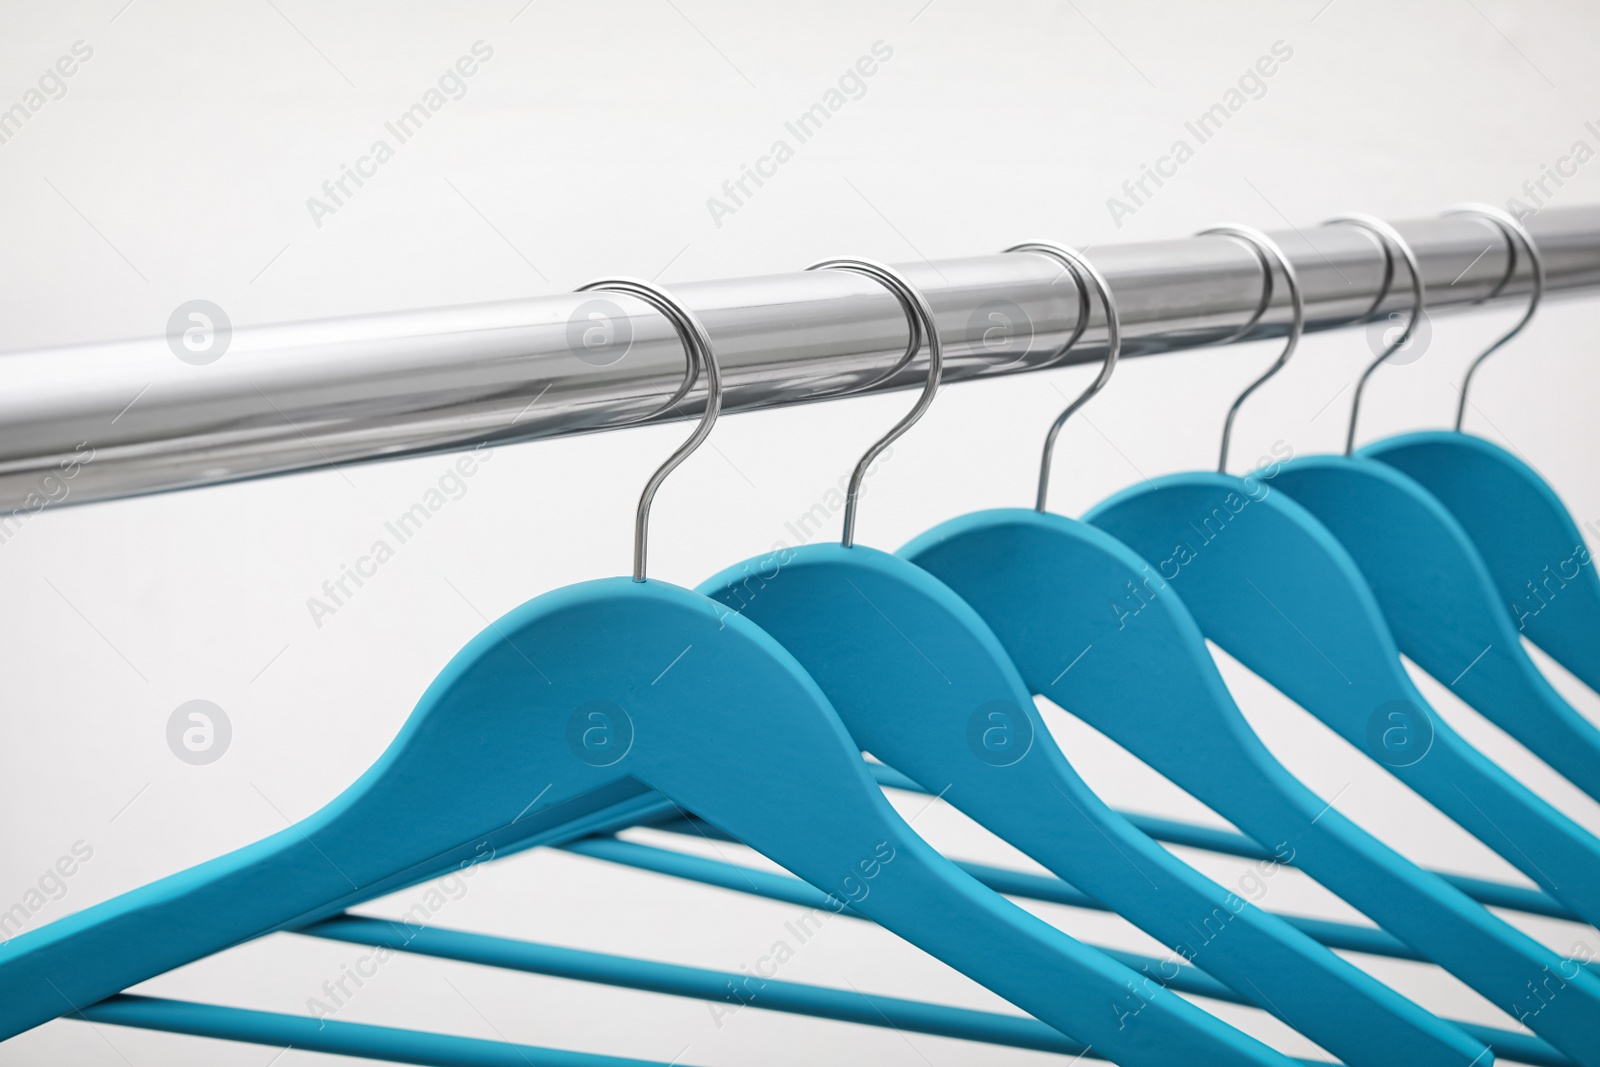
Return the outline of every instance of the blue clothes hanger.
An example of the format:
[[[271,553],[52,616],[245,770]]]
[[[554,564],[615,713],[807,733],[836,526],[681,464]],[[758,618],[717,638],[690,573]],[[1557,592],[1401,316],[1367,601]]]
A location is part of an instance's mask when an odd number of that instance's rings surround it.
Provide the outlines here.
[[[926,299],[888,267],[861,260],[830,260],[813,267],[860,273],[891,289],[907,311],[912,354],[926,336],[930,355],[928,381],[915,408],[860,458],[846,490],[842,544],[801,545],[731,567],[701,585],[698,590],[759,625],[793,653],[822,689],[859,746],[909,776],[1021,850],[1350,1064],[1426,1063],[1462,1067],[1484,1052],[1482,1045],[1413,1004],[1279,919],[1204,878],[1107,807],[1069,765],[1034,708],[1029,690],[986,623],[942,582],[907,560],[854,543],[857,495],[869,465],[927,411],[939,383],[942,349]],[[1120,1016],[1139,1011],[1143,992],[1131,989],[1116,1012]],[[1159,973],[1141,979],[1154,987],[1164,983]],[[1101,381],[1116,362],[1113,345]]]
[[[1429,709],[1401,665],[1400,656],[1371,592],[1349,554],[1310,513],[1268,484],[1277,472],[1269,469],[1245,480],[1218,473],[1169,476],[1119,493],[1093,509],[1086,517],[1167,571],[1206,636],[1374,759],[1450,817],[1531,876],[1554,868],[1541,882],[1582,915],[1593,891],[1571,880],[1591,866],[1583,832],[1464,741]],[[1600,1032],[1600,1014],[1592,1014],[1588,1026]]]
[[[1044,511],[1052,446],[1061,419],[1045,443],[1037,508],[982,512],[944,523],[911,542],[900,553],[945,582],[989,623],[1030,687],[1097,728],[1251,836],[1357,907],[1387,931],[1450,972],[1580,1063],[1600,1065],[1600,982],[1585,972],[1568,981],[1566,971],[1579,969],[1497,917],[1442,879],[1416,866],[1351,823],[1282,767],[1252,731],[1220,677],[1197,623],[1173,588],[1184,564],[1163,549],[1152,564],[1102,529]],[[1238,226],[1223,232],[1253,243],[1270,286],[1269,251],[1283,269],[1295,310],[1285,351],[1230,409],[1224,439],[1243,399],[1286,363],[1304,323],[1298,280],[1282,255],[1265,236]],[[1554,975],[1564,984],[1561,998],[1535,995]],[[1207,474],[1245,499],[1249,483]]]
[[[1362,394],[1375,362],[1357,384],[1345,455],[1296,458],[1284,463],[1273,484],[1314,514],[1338,538],[1361,569],[1402,652],[1595,799],[1600,799],[1600,731],[1559,695],[1526,653],[1505,603],[1475,545],[1457,519],[1419,482],[1363,453],[1351,455]],[[1414,254],[1396,233],[1397,247],[1412,272],[1416,322],[1425,307],[1425,290]],[[1543,288],[1543,270],[1530,243],[1536,264],[1530,310],[1536,308]],[[1379,242],[1392,258],[1389,240]]]
[[[1498,226],[1511,250],[1513,270],[1518,243],[1531,261],[1534,291],[1527,310],[1519,322],[1473,360],[1461,387],[1454,430],[1404,434],[1369,444],[1359,453],[1399,469],[1426,487],[1459,520],[1479,550],[1504,604],[1509,607],[1516,629],[1591,688],[1600,692],[1600,577],[1579,527],[1550,485],[1524,460],[1488,440],[1462,432],[1469,391],[1475,374],[1484,361],[1520,333],[1536,312],[1543,287],[1544,266],[1538,245],[1519,221],[1500,209],[1485,205],[1463,205],[1452,212],[1481,216]]]
[[[1366,446],[1361,453],[1396,468],[1425,486],[1460,522],[1478,549],[1505,604],[1510,608],[1517,630],[1596,692],[1600,692],[1600,580],[1584,537],[1554,489],[1525,461],[1490,441],[1461,432],[1439,431],[1404,434]]]
[[[1126,490],[1099,505],[1088,518],[1149,558],[1180,560],[1177,584],[1205,634],[1364,752],[1587,921],[1600,923],[1600,842],[1472,747],[1431,710],[1403,668],[1399,651],[1373,595],[1350,554],[1311,513],[1260,479],[1254,487],[1220,473],[1172,476]],[[1381,220],[1346,216],[1396,242],[1400,238]],[[1406,340],[1403,334],[1367,370],[1363,378]]]
[[[586,582],[540,596],[508,613],[468,643],[432,683],[388,750],[358,781],[325,808],[277,835],[11,939],[0,954],[0,1039],[97,1002],[129,986],[252,938],[331,915],[422,876],[634,803],[652,789],[763,853],[846,906],[930,952],[1036,1017],[1124,1064],[1286,1065],[1289,1061],[1164,989],[1142,990],[1141,1011],[1119,1018],[1113,1008],[1138,986],[1139,976],[1010,903],[949,863],[916,835],[887,803],[826,697],[791,654],[753,624],[689,590],[644,578],[648,512],[660,482],[709,434],[721,403],[720,376],[708,336],[696,318],[650,284],[617,278],[587,285],[637,297],[672,321],[688,352],[690,376],[704,369],[709,393],[697,430],[648,481],[636,515],[633,577]]]

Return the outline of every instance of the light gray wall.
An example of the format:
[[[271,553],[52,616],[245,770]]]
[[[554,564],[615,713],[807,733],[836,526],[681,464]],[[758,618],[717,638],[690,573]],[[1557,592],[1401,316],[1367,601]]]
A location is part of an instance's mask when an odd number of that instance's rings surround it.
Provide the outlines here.
[[[1590,5],[1479,0],[1232,3],[803,3],[768,9],[698,0],[317,5],[298,0],[0,4],[0,107],[19,101],[80,40],[93,53],[0,149],[0,349],[158,333],[178,303],[205,297],[245,324],[560,291],[612,272],[676,281],[792,269],[831,253],[900,260],[974,253],[1041,236],[1085,246],[1182,234],[1221,221],[1307,226],[1346,209],[1412,218],[1469,198],[1504,203],[1582,142],[1600,149],[1599,15]],[[0,548],[0,641],[6,678],[0,749],[0,909],[20,901],[77,841],[93,854],[29,920],[35,926],[276,831],[327,801],[377,757],[439,666],[489,619],[546,589],[627,570],[632,506],[645,477],[685,432],[677,425],[499,450],[352,600],[317,625],[306,604],[448,471],[443,457],[40,514]],[[386,963],[337,1017],[689,1063],[1021,1064],[1043,1056],[747,1010],[719,1021],[700,1003],[415,959]],[[911,401],[905,393],[730,419],[660,493],[653,523],[652,575],[688,585],[779,540]],[[793,909],[550,853],[486,867],[438,916],[439,924],[738,970],[768,953]],[[1079,368],[950,388],[874,477],[861,511],[861,542],[892,549],[935,522],[975,508],[1030,502],[1037,443],[1053,415],[1093,372]],[[1258,346],[1130,362],[1062,438],[1054,506],[1072,514],[1137,478],[1210,464],[1228,400],[1274,356]],[[1558,487],[1579,520],[1600,525],[1595,304],[1556,303],[1482,375],[1469,427],[1521,451]],[[1520,881],[1510,868],[1235,663],[1223,666],[1249,716],[1294,770],[1364,826],[1428,864]],[[1351,381],[1370,352],[1356,332],[1316,336],[1240,417],[1234,453],[1240,463],[1283,441],[1303,455],[1340,446]],[[296,1013],[364,954],[354,947],[276,937],[151,982],[145,991]],[[997,999],[886,934],[841,919],[784,966],[781,977],[993,1008]],[[0,1064],[311,1064],[335,1059],[58,1021],[0,1047]],[[1363,437],[1447,423],[1465,360],[1517,314],[1508,308],[1438,321],[1425,359],[1378,374],[1368,395]],[[306,205],[479,40],[493,57],[334,214]],[[707,205],[878,41],[893,53],[817,135],[730,215]],[[1118,805],[1214,820],[1085,726],[1049,711],[1069,756]],[[1428,681],[1441,713],[1565,810],[1600,829],[1600,810]],[[198,698],[222,707],[233,729],[227,754],[207,767],[180,762],[166,743],[173,710]],[[1361,960],[1424,1004],[1474,1019],[1509,1021],[1436,970]],[[918,830],[959,857],[1028,864],[941,804],[919,815]],[[1206,144],[1184,129],[1275,47],[1293,53]],[[1107,204],[1181,137],[1195,154],[1131,215]],[[1267,902],[1280,910],[1350,918],[1351,910],[1294,874],[1280,874]],[[1156,950],[1120,919],[1046,908],[1074,934]],[[1575,205],[1600,198],[1600,163],[1588,163],[1544,200]],[[1290,1051],[1316,1052],[1256,1011],[1216,1010]],[[1528,923],[1563,953],[1592,929]],[[1244,866],[1204,856],[1195,862],[1232,887]],[[1590,716],[1600,699],[1557,677]],[[421,890],[367,909],[398,915]]]

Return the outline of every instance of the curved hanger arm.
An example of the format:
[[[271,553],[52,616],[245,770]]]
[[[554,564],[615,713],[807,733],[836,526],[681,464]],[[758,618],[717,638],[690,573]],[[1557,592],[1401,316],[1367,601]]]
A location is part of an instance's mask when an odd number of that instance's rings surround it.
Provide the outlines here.
[[[390,749],[366,775],[325,809],[275,837],[12,939],[0,961],[0,1037],[11,1035],[205,955],[285,926],[409,868],[495,840],[520,840],[654,788],[853,908],[941,958],[1052,1025],[1126,1063],[1287,1064],[1264,1046],[1240,1045],[1230,1029],[1170,993],[1155,988],[1121,1024],[1113,1011],[1137,976],[997,896],[938,856],[890,808],[837,717],[800,665],[761,630],[684,589],[622,578],[585,583],[545,595],[511,612],[468,644],[434,682]],[[758,693],[761,715],[749,714]]]
[[[1600,576],[1584,535],[1552,487],[1526,462],[1490,441],[1460,432],[1406,434],[1364,447],[1361,453],[1400,470],[1426,487],[1462,523],[1481,555],[1517,629],[1596,692],[1600,692]],[[1590,534],[1600,537],[1591,523]]]
[[[795,654],[826,694],[859,745],[914,779],[1085,893],[1123,915],[1172,949],[1350,1063],[1377,1063],[1399,1054],[1411,1062],[1460,1067],[1483,1049],[1280,920],[1202,877],[1106,806],[1077,774],[1057,747],[1002,646],[972,608],[927,572],[901,558],[870,549],[816,545],[733,567],[703,584],[699,590],[753,620]]]
[[[1511,617],[1470,537],[1450,512],[1418,483],[1393,468],[1359,454],[1354,458],[1327,456],[1298,458],[1285,463],[1274,483],[1317,517],[1350,553],[1377,600],[1403,654],[1591,796],[1600,800],[1600,730],[1560,697],[1526,653]]]
[[[1385,768],[1588,921],[1600,921],[1600,842],[1479,753],[1430,709],[1402,667],[1400,655],[1377,604],[1354,561],[1323,524],[1285,495],[1258,484],[1259,497],[1244,497],[1245,483],[1232,478],[1193,475],[1167,477],[1126,491],[1096,508],[1093,521],[1146,554],[1183,552],[1192,557],[1174,581],[1207,636]]]
[[[1598,1062],[1600,1040],[1592,1021],[1600,999],[1600,982],[1587,973],[1569,985],[1571,1003],[1538,1011],[1527,985],[1563,966],[1561,957],[1501,920],[1436,875],[1422,870],[1348,821],[1276,762],[1233,704],[1193,618],[1173,587],[1175,573],[1164,555],[1148,562],[1101,530],[1058,516],[1007,509],[967,516],[936,527],[906,546],[902,553],[940,578],[987,621],[1033,690],[1083,719],[1240,828],[1262,847],[1251,889],[1267,892],[1279,866],[1293,863],[1379,924],[1582,1062]]]

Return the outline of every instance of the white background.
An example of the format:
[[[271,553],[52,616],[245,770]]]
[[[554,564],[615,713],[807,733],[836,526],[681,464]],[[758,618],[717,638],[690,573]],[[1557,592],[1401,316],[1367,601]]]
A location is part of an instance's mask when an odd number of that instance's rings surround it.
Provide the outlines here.
[[[767,9],[697,0],[615,3],[310,4],[301,0],[101,0],[92,4],[0,5],[0,105],[8,106],[80,39],[94,55],[0,152],[0,349],[159,334],[174,306],[203,296],[241,324],[487,300],[569,289],[601,273],[679,281],[786,270],[834,253],[907,261],[982,252],[1038,236],[1084,245],[1175,236],[1221,221],[1306,226],[1341,210],[1417,218],[1467,198],[1505,203],[1600,121],[1597,13],[1586,5],[1483,0],[1232,3],[807,3]],[[79,840],[94,852],[30,928],[277,831],[327,802],[379,755],[434,672],[491,617],[563,583],[625,571],[637,489],[684,432],[672,426],[500,449],[451,504],[339,613],[315,627],[305,603],[446,471],[445,456],[43,513],[0,549],[5,679],[0,739],[0,909],[17,902]],[[718,1024],[700,1003],[407,957],[386,964],[337,1017],[686,1063],[1023,1063],[1043,1055],[749,1010]],[[727,419],[657,498],[651,574],[687,585],[770,546],[910,402],[900,394]],[[539,852],[486,867],[439,924],[734,970],[766,953],[796,908]],[[939,521],[976,508],[1030,503],[1036,448],[1047,423],[1094,371],[1082,367],[949,388],[873,480],[858,531],[862,542],[891,549]],[[1054,508],[1070,515],[1141,477],[1209,465],[1227,402],[1274,354],[1257,346],[1132,361],[1062,437]],[[1468,427],[1518,450],[1559,489],[1578,521],[1600,524],[1594,304],[1556,301],[1481,377]],[[1247,714],[1288,765],[1350,817],[1426,864],[1522,882],[1519,875],[1310,718],[1230,662],[1223,668]],[[1243,463],[1281,439],[1303,455],[1340,446],[1350,383],[1370,353],[1358,332],[1316,336],[1241,416],[1235,453]],[[142,992],[296,1013],[363,950],[285,936],[250,945],[148,983]],[[783,978],[1010,1010],[985,991],[881,931],[839,919],[782,970]],[[0,1064],[313,1064],[337,1058],[58,1021],[0,1046]],[[1376,376],[1362,437],[1447,423],[1462,367],[1518,310],[1439,317],[1426,359]],[[315,225],[304,203],[480,39],[494,57],[339,213]],[[880,39],[894,49],[866,90],[720,227],[705,204]],[[1105,203],[1281,39],[1294,57],[1150,202],[1116,226]],[[1081,724],[1048,710],[1067,754],[1113,804],[1217,821]],[[1600,829],[1600,809],[1426,679],[1440,713],[1564,810]],[[164,739],[171,711],[197,697],[224,707],[235,732],[225,757],[205,768],[179,762]],[[1431,967],[1358,959],[1413,998],[1454,1016],[1512,1024],[1466,988]],[[959,858],[1029,864],[941,804],[918,816],[917,829]],[[1038,912],[1091,940],[1162,953],[1121,919],[1039,905]],[[1352,911],[1294,872],[1272,881],[1271,908],[1354,919]],[[1219,1005],[1216,1012],[1289,1051],[1319,1052],[1259,1012]],[[1554,195],[1556,205],[1600,200],[1600,164],[1591,163]],[[1562,953],[1594,930],[1518,919]],[[1593,718],[1600,699],[1552,669],[1556,682]],[[1231,886],[1243,867],[1198,854],[1190,859]],[[421,890],[365,909],[399,915]]]

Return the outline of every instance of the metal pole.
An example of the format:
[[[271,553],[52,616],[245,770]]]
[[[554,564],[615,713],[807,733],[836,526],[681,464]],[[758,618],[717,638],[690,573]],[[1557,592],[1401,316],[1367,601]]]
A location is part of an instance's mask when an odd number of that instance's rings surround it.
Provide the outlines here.
[[[0,526],[17,509],[103,500],[373,460],[574,434],[699,415],[703,388],[684,393],[685,357],[672,325],[645,303],[620,294],[570,293],[488,304],[236,329],[223,356],[201,366],[179,358],[166,337],[0,355]],[[729,414],[871,391],[921,387],[927,372],[905,361],[907,318],[895,297],[870,279],[839,272],[797,273],[676,285],[671,289],[709,328],[725,378],[724,411]],[[1283,287],[1262,315],[1260,260],[1234,239],[1208,236],[1092,248],[1088,253],[1116,295],[1124,332],[1123,357],[1139,357],[1222,342],[1282,336],[1290,315]],[[1080,302],[1072,276],[1044,255],[994,254],[898,266],[929,299],[945,343],[945,382],[1049,367],[1076,325]],[[1384,254],[1373,238],[1354,227],[1311,227],[1272,233],[1302,279],[1308,330],[1332,329],[1405,309],[1410,277],[1400,262],[1383,301]],[[1397,224],[1419,256],[1433,311],[1528,294],[1528,271],[1496,228],[1474,217],[1456,216]],[[1548,208],[1526,222],[1546,257],[1550,295],[1600,289],[1600,207]],[[1065,362],[1094,362],[1104,356],[1104,320],[1091,300],[1090,323]]]

